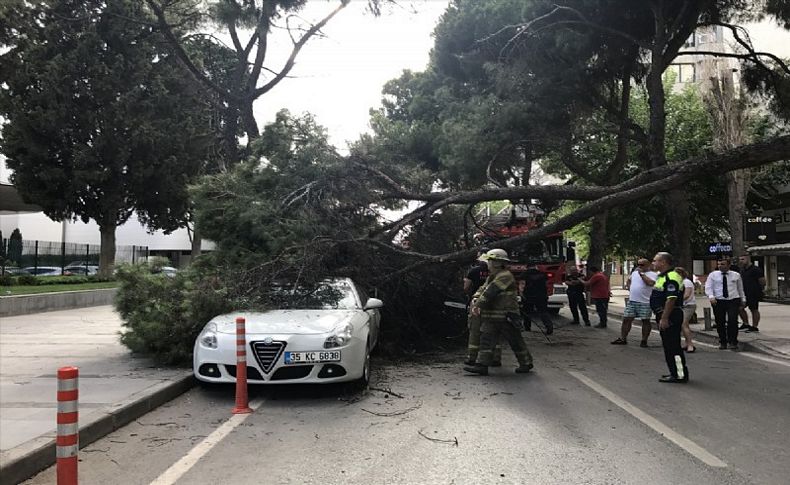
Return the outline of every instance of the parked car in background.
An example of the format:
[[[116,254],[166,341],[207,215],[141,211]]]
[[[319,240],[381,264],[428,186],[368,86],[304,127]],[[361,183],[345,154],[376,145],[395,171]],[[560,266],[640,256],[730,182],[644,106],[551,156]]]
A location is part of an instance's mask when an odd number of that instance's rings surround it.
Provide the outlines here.
[[[3,274],[6,274],[14,276],[25,275],[29,275],[31,274],[21,268],[17,267],[15,267],[7,266],[3,268]]]
[[[29,274],[36,276],[59,276],[64,274],[63,270],[59,267],[55,266],[41,266],[35,267],[32,266],[28,267],[22,268],[22,270]]]
[[[381,300],[367,297],[349,278],[339,278],[325,281],[311,288],[278,287],[272,290],[279,304],[277,309],[260,312],[241,311],[217,316],[205,325],[194,345],[193,372],[199,381],[214,383],[234,383],[236,374],[236,317],[243,317],[246,321],[247,377],[250,384],[329,383],[356,381],[360,384],[367,384],[370,374],[370,354],[377,342],[379,333]]]
[[[94,275],[98,273],[99,265],[92,265],[84,266],[86,265],[74,266],[70,265],[66,267],[63,270],[71,275],[82,275],[80,276]]]
[[[165,274],[166,276],[173,277],[177,274],[178,271],[177,268],[172,267],[168,266],[165,266],[161,268],[161,273]]]

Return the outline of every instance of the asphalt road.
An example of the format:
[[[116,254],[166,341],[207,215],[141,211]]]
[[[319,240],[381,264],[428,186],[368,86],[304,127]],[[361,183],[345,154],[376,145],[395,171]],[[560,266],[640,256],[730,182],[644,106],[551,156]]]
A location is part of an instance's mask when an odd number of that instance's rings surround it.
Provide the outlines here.
[[[607,330],[559,325],[550,346],[539,333],[527,334],[537,367],[531,375],[516,375],[514,357],[506,351],[505,366],[486,377],[464,375],[460,366],[461,355],[438,353],[407,364],[373,359],[377,367],[370,390],[358,394],[341,387],[272,387],[252,389],[253,414],[231,418],[233,388],[195,389],[81,451],[80,484],[121,484],[175,483],[184,484],[256,483],[275,484],[498,484],[502,483],[567,484],[787,484],[790,476],[790,365],[702,346],[689,359],[691,382],[686,385],[661,384],[656,379],[666,371],[657,335],[649,348],[609,345],[616,332]],[[54,484],[54,466],[26,482],[32,484]]]

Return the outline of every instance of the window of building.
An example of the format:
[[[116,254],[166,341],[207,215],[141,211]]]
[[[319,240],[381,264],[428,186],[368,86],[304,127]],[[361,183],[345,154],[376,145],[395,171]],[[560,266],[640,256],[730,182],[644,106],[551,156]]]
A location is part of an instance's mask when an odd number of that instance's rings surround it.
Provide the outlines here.
[[[673,73],[675,78],[675,82],[680,83],[692,83],[696,81],[696,72],[695,65],[690,63],[680,63],[678,64],[672,64],[668,70],[668,71]]]
[[[696,41],[696,32],[691,34],[684,44],[684,48],[692,47],[696,46],[697,42]]]

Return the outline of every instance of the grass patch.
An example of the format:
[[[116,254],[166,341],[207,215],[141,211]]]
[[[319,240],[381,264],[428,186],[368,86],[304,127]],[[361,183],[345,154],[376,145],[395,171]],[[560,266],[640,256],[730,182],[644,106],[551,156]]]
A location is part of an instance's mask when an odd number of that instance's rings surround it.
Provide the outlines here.
[[[111,282],[100,282],[76,284],[58,284],[38,285],[30,286],[26,285],[14,286],[0,286],[0,296],[37,294],[55,292],[90,290],[98,289],[115,288],[118,286],[118,282],[113,281]]]

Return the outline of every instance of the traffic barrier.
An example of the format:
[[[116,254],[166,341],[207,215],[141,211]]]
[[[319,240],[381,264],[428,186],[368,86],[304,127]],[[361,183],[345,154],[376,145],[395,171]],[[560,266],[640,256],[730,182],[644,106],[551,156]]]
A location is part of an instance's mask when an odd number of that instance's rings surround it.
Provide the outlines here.
[[[78,379],[79,371],[77,367],[63,367],[58,369],[57,408],[56,466],[57,480],[57,485],[78,485],[78,462],[79,440],[78,417]]]
[[[251,413],[253,409],[249,408],[247,378],[246,345],[246,321],[244,317],[236,317],[236,353],[237,357],[236,372],[236,401],[234,409],[232,411],[233,414],[242,414]]]
[[[706,307],[707,308],[703,308],[704,318],[704,329],[707,331],[712,330],[712,326],[711,309]]]

